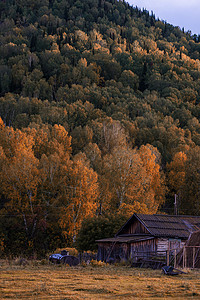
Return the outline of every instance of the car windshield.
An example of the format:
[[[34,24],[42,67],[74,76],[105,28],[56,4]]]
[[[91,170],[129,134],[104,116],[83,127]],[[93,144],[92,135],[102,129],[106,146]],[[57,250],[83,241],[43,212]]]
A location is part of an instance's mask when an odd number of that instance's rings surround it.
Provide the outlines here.
[[[60,259],[62,258],[62,255],[60,254],[53,254],[52,253],[51,258]]]

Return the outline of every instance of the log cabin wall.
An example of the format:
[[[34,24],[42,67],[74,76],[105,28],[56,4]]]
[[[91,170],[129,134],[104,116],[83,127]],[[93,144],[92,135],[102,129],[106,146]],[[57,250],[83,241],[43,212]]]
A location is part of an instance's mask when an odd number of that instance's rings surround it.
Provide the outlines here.
[[[142,255],[142,253],[146,255],[147,257],[150,252],[155,252],[157,248],[157,239],[149,239],[151,240],[147,240],[131,243],[130,248],[130,258],[134,258],[135,255]]]
[[[161,251],[173,250],[177,249],[181,249],[185,244],[185,240],[168,238],[158,238],[157,245],[157,250],[158,252]]]
[[[120,232],[120,236],[122,234],[149,234],[148,230],[137,220],[136,219],[133,223],[128,226],[124,228],[122,232]]]
[[[157,241],[157,252],[166,251],[169,249],[169,242],[167,238],[158,238]]]
[[[171,250],[178,249],[183,247],[185,243],[185,241],[180,241],[180,239],[160,238],[152,238],[154,239],[149,239],[141,241],[128,243],[115,243],[115,244],[110,242],[106,243],[99,243],[98,248],[98,254],[97,259],[102,261],[111,260],[109,259],[118,260],[133,258],[141,254],[143,258],[148,258],[150,252],[157,252],[159,256],[160,255],[161,255],[165,256],[167,250]]]
[[[106,246],[104,243],[99,243],[98,245],[97,260],[100,261],[104,261],[105,254],[104,250]]]

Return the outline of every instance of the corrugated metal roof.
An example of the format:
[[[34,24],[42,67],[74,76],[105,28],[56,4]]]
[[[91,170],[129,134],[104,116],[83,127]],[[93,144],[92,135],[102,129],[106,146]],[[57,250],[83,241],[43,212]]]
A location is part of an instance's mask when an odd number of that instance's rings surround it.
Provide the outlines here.
[[[165,237],[171,237],[188,238],[190,233],[193,231],[198,230],[200,227],[200,216],[191,216],[177,215],[179,216],[171,215],[152,215],[138,214],[134,214],[128,221],[120,230],[117,234],[117,236],[121,234],[122,234],[123,230],[129,226],[134,220],[135,218],[139,220],[146,228],[150,234],[154,236]]]
[[[187,216],[181,215],[183,216],[157,215],[151,215],[137,214],[138,219],[142,221],[142,222],[148,229],[151,233],[152,235],[157,236],[168,236],[177,237],[188,238],[188,237],[191,232],[192,227],[194,232],[195,231],[199,224],[200,227],[200,217],[196,216]]]

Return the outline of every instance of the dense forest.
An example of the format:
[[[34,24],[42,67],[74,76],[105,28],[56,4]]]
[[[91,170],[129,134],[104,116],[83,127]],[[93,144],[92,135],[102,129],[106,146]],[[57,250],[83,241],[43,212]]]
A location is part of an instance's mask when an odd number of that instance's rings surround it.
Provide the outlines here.
[[[80,233],[90,233],[93,237],[108,237],[126,219],[134,212],[145,213],[174,213],[174,195],[177,195],[179,214],[200,215],[200,36],[195,35],[155,18],[153,13],[133,7],[121,0],[86,0],[82,1],[62,0],[3,0],[0,5],[0,188],[0,254],[15,255],[21,253],[31,254],[36,253],[41,255],[56,248],[77,243],[82,250],[94,247],[83,243]]]

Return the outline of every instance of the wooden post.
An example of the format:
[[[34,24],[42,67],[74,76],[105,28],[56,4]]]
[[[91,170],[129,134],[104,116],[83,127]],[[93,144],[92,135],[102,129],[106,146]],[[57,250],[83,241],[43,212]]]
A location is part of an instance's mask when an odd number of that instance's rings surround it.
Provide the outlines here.
[[[167,253],[167,266],[169,266],[169,251],[168,249],[166,255]]]
[[[183,268],[184,270],[185,257],[185,247],[183,247]]]
[[[187,268],[187,248],[185,246],[185,268]]]
[[[176,268],[176,248],[174,251],[174,268]]]
[[[193,247],[193,270],[195,267],[195,247]]]

